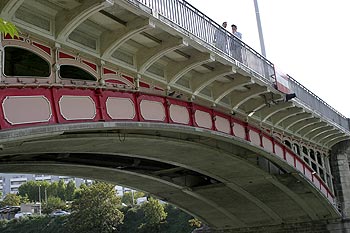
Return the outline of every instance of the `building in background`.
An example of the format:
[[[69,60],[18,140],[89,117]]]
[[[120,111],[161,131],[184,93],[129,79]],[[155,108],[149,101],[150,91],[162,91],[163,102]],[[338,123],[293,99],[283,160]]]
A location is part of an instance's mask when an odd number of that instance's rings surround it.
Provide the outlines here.
[[[94,181],[89,179],[80,178],[65,176],[46,175],[40,174],[16,174],[0,173],[0,199],[1,199],[9,193],[14,193],[14,194],[18,193],[18,188],[23,184],[28,181],[46,181],[50,183],[61,180],[64,180],[65,183],[67,183],[71,180],[75,181],[76,187],[78,187],[83,183],[91,184]],[[122,195],[126,192],[128,192],[132,191],[132,189],[120,186],[116,185],[118,186],[115,186],[115,191],[116,189],[118,195]]]

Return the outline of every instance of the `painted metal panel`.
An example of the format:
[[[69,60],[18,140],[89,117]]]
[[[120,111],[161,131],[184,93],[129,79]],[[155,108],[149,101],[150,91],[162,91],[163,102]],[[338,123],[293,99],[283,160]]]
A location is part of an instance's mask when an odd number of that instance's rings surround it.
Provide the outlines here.
[[[320,188],[320,182],[316,176],[314,176],[313,182],[317,188]]]
[[[172,122],[176,123],[185,124],[189,124],[190,122],[190,117],[188,109],[184,106],[177,105],[175,104],[171,104],[169,108],[169,116]]]
[[[229,119],[219,116],[215,116],[215,126],[218,131],[229,134],[231,133],[230,123]]]
[[[233,128],[233,132],[235,137],[236,136],[240,138],[245,139],[246,137],[245,127],[242,125],[238,123],[234,123]]]
[[[7,122],[8,122],[12,125],[31,123],[48,122],[52,116],[51,107],[49,100],[44,96],[7,96],[3,101],[2,105],[4,116]]]
[[[304,174],[311,182],[312,180],[312,172],[310,168],[309,167],[305,167],[305,171]]]
[[[211,129],[213,125],[212,124],[212,120],[211,116],[209,112],[202,111],[200,110],[196,110],[194,115],[195,117],[195,122],[197,125],[197,126],[209,129]]]
[[[287,163],[294,167],[294,155],[292,154],[288,151],[286,153],[286,159]]]
[[[304,173],[304,167],[302,163],[299,159],[296,159],[296,166],[297,170],[298,170],[302,173]]]
[[[283,159],[284,159],[284,156],[283,147],[278,144],[275,144],[275,154],[279,157]]]
[[[265,136],[263,136],[262,139],[262,144],[265,150],[269,152],[273,153],[273,144],[272,140],[268,138]]]
[[[89,96],[80,96],[64,95],[60,97],[59,103],[60,111],[63,118],[67,120],[73,120],[90,119],[94,119],[96,115],[96,108],[94,100]]]
[[[249,132],[249,137],[251,142],[256,145],[259,146],[261,145],[260,136],[259,132],[256,131],[252,129],[250,129]]]
[[[125,119],[130,120],[134,119],[134,118],[136,114],[135,110],[135,106],[133,100],[129,98],[115,97],[108,97],[106,101],[106,110],[111,119],[117,119],[115,120],[121,119]]]
[[[321,184],[320,191],[327,197],[328,192],[326,188],[323,184]]]
[[[142,116],[144,120],[157,121],[164,121],[166,117],[165,110],[163,103],[156,101],[144,99],[142,99],[140,103],[140,108],[141,116]]]

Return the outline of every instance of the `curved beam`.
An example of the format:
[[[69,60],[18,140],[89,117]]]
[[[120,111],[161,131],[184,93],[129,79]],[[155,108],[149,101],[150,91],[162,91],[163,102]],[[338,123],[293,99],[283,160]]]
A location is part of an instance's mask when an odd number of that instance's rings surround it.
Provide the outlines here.
[[[160,45],[153,48],[148,48],[146,47],[137,52],[136,57],[136,63],[138,67],[138,71],[141,75],[142,74],[154,63],[163,56],[168,53],[175,50],[185,46],[189,46],[187,42],[183,41],[183,39],[174,38],[161,43]]]
[[[0,4],[0,10],[1,8],[0,14],[3,19],[7,20],[11,20],[13,16],[19,7],[23,4],[24,0],[2,0]]]
[[[199,92],[212,83],[216,80],[226,75],[228,75],[236,73],[236,70],[231,66],[220,66],[222,67],[218,68],[211,72],[209,72],[200,76],[201,77],[193,77],[190,81],[191,88],[193,92],[193,95],[198,95]],[[235,80],[234,78],[233,81]]]
[[[309,121],[314,118],[313,117],[312,114],[307,112],[303,112],[303,113],[298,114],[292,117],[288,118],[283,122],[281,122],[281,125],[287,130],[291,128],[291,131],[294,131],[294,126],[298,126],[303,121]]]
[[[206,203],[214,208],[218,210],[229,218],[233,223],[235,226],[237,223],[237,226],[242,227],[246,226],[246,224],[241,221],[233,214],[226,210],[222,207],[219,206],[214,202],[206,198],[205,198],[201,195],[190,190],[185,188],[185,189],[181,190],[185,193],[193,197]]]
[[[332,127],[333,128],[328,129],[330,130],[326,130],[323,132],[319,133],[319,134],[314,136],[311,140],[318,142],[319,141],[326,137],[330,136],[328,135],[333,135],[334,133],[338,133],[339,135],[339,133],[338,129],[336,129]]]
[[[302,137],[309,138],[311,140],[314,136],[319,134],[320,133],[321,133],[330,129],[333,129],[333,127],[327,124],[326,125],[320,126],[318,126],[314,128],[309,130],[302,135]]]
[[[228,187],[245,197],[247,198],[254,203],[259,207],[274,220],[276,224],[281,223],[282,221],[281,217],[278,215],[269,207],[256,197],[251,194],[237,185],[233,183],[226,183],[227,187]]]
[[[250,85],[247,85],[248,90],[243,92],[241,91],[234,91],[236,92],[232,93],[231,104],[233,110],[234,110],[238,109],[241,105],[250,99],[255,97],[263,93],[267,92],[267,87],[254,84]]]
[[[138,18],[134,20],[127,23],[126,25],[119,29],[112,32],[108,31],[103,33],[101,36],[101,49],[100,53],[102,58],[105,59],[109,59],[112,55],[120,46],[131,38],[135,35],[147,30],[155,27],[155,24],[149,19],[142,19]]]
[[[307,127],[302,127],[298,130],[294,132],[297,133],[301,135],[303,137],[304,137],[308,134],[314,131],[324,127],[327,126],[327,123],[320,121],[318,121],[313,123],[309,122],[309,124],[305,125]]]
[[[239,76],[229,83],[221,83],[214,86],[212,90],[213,94],[214,103],[216,104],[220,102],[224,97],[228,95],[233,91],[238,88],[240,88],[253,83],[250,79],[247,79],[243,76],[239,75]]]
[[[317,123],[321,122],[320,119],[316,118],[313,116],[309,117],[307,117],[300,120],[295,124],[293,124],[293,127],[289,127],[289,131],[290,130],[295,133],[299,132],[299,131],[304,129],[304,128],[309,126],[313,124],[317,124]]]
[[[294,106],[286,109],[282,112],[276,113],[275,115],[271,116],[270,115],[270,120],[273,125],[278,125],[282,122],[289,118],[293,117],[303,112],[303,109]],[[266,120],[268,120],[267,118]]]
[[[345,134],[338,136],[328,141],[325,145],[331,147],[332,147],[336,144],[342,141],[349,140],[350,138],[348,135],[343,135]]]
[[[313,118],[309,120],[305,122],[304,122],[303,126],[299,127],[300,128],[293,132],[297,134],[303,135],[311,130],[316,127],[321,127],[327,124],[327,123],[324,122],[317,118]],[[319,126],[314,126],[317,125]]]
[[[211,62],[215,60],[215,58],[213,54],[203,53],[200,54],[191,56],[189,60],[181,62],[176,63],[173,65],[168,65],[168,69],[166,73],[168,84],[171,85],[175,83],[184,75],[191,70],[203,64]]]
[[[285,193],[299,205],[305,212],[312,220],[316,220],[317,218],[317,213],[310,208],[309,208],[308,204],[294,193],[287,187],[281,183],[276,180],[275,178],[271,177],[269,180],[271,183],[280,189]]]
[[[276,114],[289,108],[293,106],[294,104],[291,102],[283,102],[281,103],[273,104],[269,105],[265,105],[265,107],[258,111],[258,113],[262,119],[263,123],[264,122],[269,118],[275,114]]]
[[[336,133],[334,133],[327,136],[321,139],[318,143],[323,144],[327,144],[334,139],[339,137],[340,136],[345,134],[338,132]]]
[[[72,32],[82,23],[91,16],[97,12],[105,8],[112,6],[114,3],[114,1],[108,0],[98,0],[100,1],[92,0],[85,0],[81,5],[69,11],[63,10],[56,15],[55,23],[56,33],[56,37],[58,41],[62,42],[66,41],[70,34]]]

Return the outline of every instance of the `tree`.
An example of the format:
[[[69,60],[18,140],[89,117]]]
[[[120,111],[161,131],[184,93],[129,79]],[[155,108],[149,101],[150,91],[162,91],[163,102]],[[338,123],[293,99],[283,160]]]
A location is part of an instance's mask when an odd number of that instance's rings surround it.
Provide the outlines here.
[[[141,209],[143,210],[145,219],[144,223],[139,226],[140,231],[146,233],[156,233],[160,232],[161,223],[163,223],[167,216],[167,214],[164,209],[164,207],[157,199],[151,198],[147,202],[141,205]]]
[[[14,194],[10,193],[6,195],[2,202],[2,206],[19,206],[21,202],[21,197],[16,194]]]
[[[132,192],[125,192],[123,195],[121,200],[122,202],[123,203],[127,205],[132,205],[132,198],[133,200],[134,198],[134,202],[133,204],[137,204],[136,203],[137,198],[143,197],[146,195],[142,192],[137,192],[139,191],[133,193],[135,194],[132,194]],[[134,197],[131,196],[134,195]]]
[[[48,196],[47,204],[46,202],[43,209],[43,213],[48,214],[54,211],[55,210],[60,210],[65,209],[66,205],[65,202],[58,197],[56,197],[50,196],[49,198]]]
[[[14,36],[18,36],[18,31],[16,27],[13,23],[6,21],[1,18],[0,19],[0,32],[5,33],[3,34],[8,34],[13,38]]]
[[[72,180],[70,180],[66,186],[66,188],[65,197],[67,201],[72,201],[74,197],[74,194],[76,189],[75,182]]]
[[[63,180],[59,180],[57,190],[57,196],[63,200],[66,200],[66,185],[64,181]]]
[[[116,194],[114,187],[114,185],[101,182],[97,182],[92,185],[88,187],[84,185],[81,191],[80,189],[80,197],[73,201],[72,208],[72,213],[69,218],[69,228],[74,232],[83,232],[90,233],[97,232],[104,233],[117,232],[118,225],[122,223],[124,216],[122,212],[117,208],[121,206],[121,200]]]
[[[38,202],[39,200],[39,190],[40,190],[40,194],[42,201],[45,195],[45,189],[47,189],[50,185],[51,184],[46,181],[28,181],[20,186],[18,189],[19,193],[19,195],[23,197],[26,196],[28,197],[29,201],[34,202]]]

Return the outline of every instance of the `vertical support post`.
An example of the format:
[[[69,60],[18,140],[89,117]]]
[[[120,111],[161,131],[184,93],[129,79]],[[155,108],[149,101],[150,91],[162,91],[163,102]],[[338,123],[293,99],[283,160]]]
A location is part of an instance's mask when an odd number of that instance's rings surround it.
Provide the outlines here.
[[[254,4],[256,16],[258,30],[259,36],[260,45],[261,49],[261,52],[264,57],[266,57],[266,53],[265,48],[263,35],[262,30],[261,22],[260,18],[260,14],[257,0],[254,0]]]

